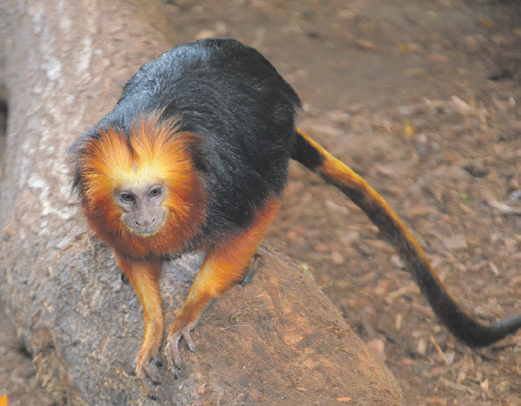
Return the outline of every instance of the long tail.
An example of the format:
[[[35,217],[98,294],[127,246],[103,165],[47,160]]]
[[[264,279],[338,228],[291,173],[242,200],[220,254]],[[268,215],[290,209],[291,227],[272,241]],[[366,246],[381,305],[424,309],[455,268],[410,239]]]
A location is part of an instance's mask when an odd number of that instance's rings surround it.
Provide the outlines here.
[[[425,254],[420,246],[400,219],[381,196],[362,178],[346,165],[335,158],[322,147],[299,129],[296,129],[296,139],[291,157],[316,173],[328,183],[334,185],[362,209],[369,218],[380,230],[385,238],[396,250],[409,273],[413,276],[421,291],[425,295],[434,311],[451,332],[455,336],[470,346],[476,347],[488,345],[514,332],[521,327],[521,315],[501,319],[488,325],[481,324],[463,310],[450,295],[435,272]]]

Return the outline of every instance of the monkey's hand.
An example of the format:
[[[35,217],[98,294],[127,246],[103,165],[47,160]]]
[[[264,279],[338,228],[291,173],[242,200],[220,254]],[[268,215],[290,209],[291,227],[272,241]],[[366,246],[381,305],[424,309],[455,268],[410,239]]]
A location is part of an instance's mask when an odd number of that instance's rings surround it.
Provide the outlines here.
[[[158,354],[158,349],[160,345],[161,338],[161,334],[156,334],[154,337],[151,333],[149,340],[144,340],[141,348],[136,358],[136,367],[135,371],[137,376],[143,384],[147,392],[152,391],[147,380],[149,380],[155,385],[162,383],[159,376],[154,367],[160,367],[162,364],[161,359]]]
[[[191,336],[191,331],[196,327],[198,320],[193,321],[191,322],[184,317],[183,317],[181,312],[170,328],[165,350],[169,368],[171,371],[175,379],[178,379],[180,370],[182,363],[179,347],[179,343],[182,337],[186,340],[189,348],[192,352],[195,352],[195,344]]]

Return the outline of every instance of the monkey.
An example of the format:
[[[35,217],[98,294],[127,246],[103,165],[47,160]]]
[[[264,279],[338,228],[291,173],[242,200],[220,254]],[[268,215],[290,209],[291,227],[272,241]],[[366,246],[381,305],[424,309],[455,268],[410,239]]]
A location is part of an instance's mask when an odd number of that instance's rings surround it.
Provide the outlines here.
[[[288,174],[289,159],[295,160],[338,189],[363,210],[397,252],[436,314],[454,336],[473,348],[488,345],[516,331],[521,325],[521,314],[502,319],[488,325],[482,324],[461,308],[448,292],[432,267],[425,253],[402,221],[380,195],[362,178],[346,165],[334,157],[294,124],[302,107],[299,97],[268,60],[256,50],[233,39],[214,38],[194,41],[174,47],[156,59],[143,65],[125,85],[120,98],[112,110],[93,127],[75,140],[70,151],[73,165],[72,186],[78,195],[81,208],[91,230],[112,249],[120,268],[133,287],[142,307],[145,326],[142,343],[135,362],[135,375],[143,382],[161,383],[155,367],[162,361],[159,354],[164,328],[164,315],[159,285],[163,257],[201,250],[206,255],[185,301],[168,330],[164,351],[171,373],[177,380],[182,366],[180,340],[185,340],[190,350],[196,351],[191,333],[208,304],[243,278],[260,242],[279,209]]]

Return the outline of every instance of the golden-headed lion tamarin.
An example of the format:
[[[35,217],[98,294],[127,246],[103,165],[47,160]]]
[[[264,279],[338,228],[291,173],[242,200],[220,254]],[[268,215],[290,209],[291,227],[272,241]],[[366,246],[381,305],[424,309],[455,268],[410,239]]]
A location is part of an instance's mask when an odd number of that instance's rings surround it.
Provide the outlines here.
[[[207,304],[241,279],[264,234],[280,207],[280,197],[286,182],[289,158],[296,160],[339,189],[360,207],[394,247],[438,316],[455,336],[471,346],[487,345],[517,330],[521,325],[521,316],[506,318],[487,326],[479,323],[461,309],[446,291],[417,242],[385,201],[360,177],[296,127],[295,118],[300,106],[299,98],[268,61],[254,49],[230,39],[207,39],[178,46],[143,66],[128,82],[118,103],[110,113],[75,142],[71,149],[74,165],[73,185],[79,193],[82,209],[92,230],[112,248],[123,272],[131,282],[143,308],[145,327],[143,342],[136,361],[136,374],[141,379],[159,380],[149,362],[156,361],[162,338],[164,319],[158,281],[161,273],[161,259],[166,255],[198,250],[206,251],[206,257],[191,287],[188,297],[168,332],[166,355],[173,374],[177,377],[181,363],[178,343],[183,337],[192,351],[196,348],[190,334]]]

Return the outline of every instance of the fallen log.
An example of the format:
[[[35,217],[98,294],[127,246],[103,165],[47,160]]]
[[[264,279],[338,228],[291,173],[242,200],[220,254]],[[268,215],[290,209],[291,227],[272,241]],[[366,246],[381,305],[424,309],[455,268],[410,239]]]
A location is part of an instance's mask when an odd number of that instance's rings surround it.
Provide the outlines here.
[[[40,382],[63,405],[216,405],[295,405],[317,404],[388,405],[400,403],[401,391],[384,364],[375,359],[347,326],[337,310],[306,273],[267,247],[260,249],[261,263],[253,282],[229,290],[207,310],[194,334],[198,352],[185,351],[181,378],[175,381],[164,365],[159,371],[163,383],[147,394],[133,374],[135,356],[140,346],[143,329],[141,308],[131,286],[122,279],[110,250],[91,237],[70,193],[70,175],[66,157],[71,141],[104,115],[118,98],[122,85],[140,65],[174,45],[161,2],[111,0],[63,2],[56,0],[35,0],[22,3],[9,0],[0,3],[0,58],[4,71],[0,78],[7,90],[9,114],[0,197],[0,296],[21,340],[32,355]],[[162,289],[168,323],[180,307],[202,258],[196,253],[165,262]]]

